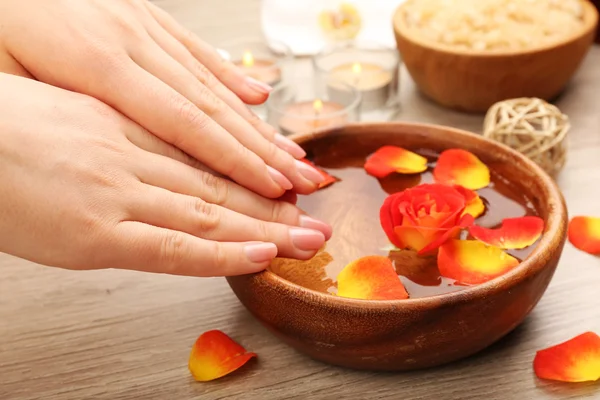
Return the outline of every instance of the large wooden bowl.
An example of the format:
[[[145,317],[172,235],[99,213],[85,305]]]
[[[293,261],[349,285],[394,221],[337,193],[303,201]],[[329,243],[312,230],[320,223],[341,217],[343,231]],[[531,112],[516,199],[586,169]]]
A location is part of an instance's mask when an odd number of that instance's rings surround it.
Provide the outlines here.
[[[427,42],[412,34],[405,23],[405,12],[402,5],[394,12],[393,23],[397,46],[409,73],[422,93],[442,106],[469,112],[484,112],[496,102],[512,98],[529,97],[536,97],[546,100],[552,100],[560,94],[576,71],[593,43],[598,19],[598,13],[594,6],[586,0],[582,0],[584,11],[584,23],[582,29],[555,45],[542,47],[526,51],[491,53],[448,49],[447,47]]]
[[[229,284],[243,305],[268,329],[287,344],[316,359],[332,364],[354,368],[376,370],[407,370],[444,364],[470,355],[487,347],[517,327],[536,305],[546,289],[557,266],[565,241],[567,213],[562,195],[553,181],[534,163],[507,147],[474,134],[446,127],[403,123],[358,124],[314,135],[298,135],[293,138],[310,152],[323,139],[327,145],[342,143],[346,146],[373,148],[388,144],[413,149],[424,148],[439,151],[449,148],[461,147],[474,153],[492,169],[513,183],[530,198],[546,223],[546,228],[538,245],[518,267],[505,275],[483,284],[440,296],[390,301],[368,301],[338,297],[304,288],[267,271],[261,273],[227,278]],[[349,231],[336,234],[354,234]]]

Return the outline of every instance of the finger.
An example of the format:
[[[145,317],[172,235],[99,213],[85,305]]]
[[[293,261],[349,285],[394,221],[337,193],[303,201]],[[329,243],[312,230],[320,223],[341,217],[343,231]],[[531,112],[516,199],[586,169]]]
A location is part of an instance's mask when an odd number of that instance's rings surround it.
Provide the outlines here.
[[[109,75],[103,83],[91,87],[92,95],[115,108],[165,141],[175,146],[212,169],[228,177],[250,189],[266,197],[277,198],[293,186],[280,172],[266,165],[257,155],[250,151],[213,120],[175,90],[133,62],[130,62],[117,73]],[[116,87],[127,88],[127,90],[111,90]],[[158,105],[162,106],[160,110],[156,110]]]
[[[202,277],[229,276],[259,272],[265,269],[277,254],[277,250],[275,244],[258,242],[240,243],[218,242],[201,239],[182,232],[162,228],[138,222],[128,221],[123,221],[116,226],[111,237],[110,247],[111,251],[106,253],[107,259],[105,264],[113,268],[127,269],[150,272]]]
[[[230,181],[201,170],[195,169],[171,159],[144,152],[136,156],[135,171],[137,177],[146,184],[166,189],[172,192],[197,197],[208,203],[215,204],[244,215],[260,220],[319,230],[328,241],[332,234],[331,226],[307,215],[294,205],[297,195],[292,192],[288,192],[278,200],[267,199]]]
[[[254,241],[274,243],[277,247],[279,256],[304,260],[309,259],[325,244],[325,236],[319,231],[298,227],[291,227],[284,224],[263,221],[246,216],[216,205],[208,203],[198,198],[191,196],[176,194],[162,188],[146,185],[130,211],[133,220],[168,229],[184,232],[203,239],[212,240],[220,242],[243,242]]]
[[[200,162],[179,149],[164,141],[146,130],[138,124],[119,114],[122,118],[121,121],[126,138],[134,145],[138,148],[144,150],[143,155],[150,153],[167,157],[178,162],[202,171],[208,172],[214,176],[223,177],[223,176]],[[286,199],[286,201],[291,201],[295,204],[298,199],[291,196],[287,190],[279,199]],[[155,160],[147,160],[152,163]],[[257,197],[263,199],[262,195]]]
[[[266,100],[271,89],[268,85],[245,76],[240,69],[230,62],[223,59],[213,47],[201,40],[195,35],[184,28],[172,17],[165,11],[150,2],[146,2],[149,10],[159,24],[186,47],[190,52],[200,63],[204,65],[222,82],[247,104],[261,104]]]
[[[186,47],[167,31],[150,15],[146,24],[147,31],[157,44],[174,59],[189,71],[203,84],[230,107],[234,111],[242,117],[264,137],[286,151],[297,159],[305,158],[306,153],[300,146],[279,133],[270,125],[261,119],[244,104],[239,97],[228,88],[208,69],[195,58]]]
[[[0,72],[6,73],[27,78],[31,79],[35,79],[2,45],[0,42]]]
[[[129,141],[137,147],[147,152],[167,157],[197,169],[208,170],[206,167],[197,160],[179,149],[165,142],[142,127],[124,117],[123,116],[122,121],[124,127],[123,131]]]
[[[301,194],[308,194],[314,192],[318,185],[323,179],[322,175],[312,168],[306,168],[307,164],[295,159],[259,134],[252,126],[194,77],[191,73],[154,43],[132,51],[131,56],[136,63],[180,93],[238,140],[241,144],[257,155],[269,165],[282,173],[292,184],[295,191]]]

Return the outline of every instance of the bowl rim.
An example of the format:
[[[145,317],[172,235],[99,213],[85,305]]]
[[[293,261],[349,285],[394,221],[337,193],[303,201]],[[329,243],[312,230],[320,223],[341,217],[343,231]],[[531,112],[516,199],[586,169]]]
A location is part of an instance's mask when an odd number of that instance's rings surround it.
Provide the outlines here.
[[[467,287],[461,290],[432,296],[393,300],[369,300],[340,297],[307,288],[281,277],[267,269],[254,275],[269,285],[274,285],[276,290],[291,291],[297,295],[336,307],[359,309],[383,310],[391,307],[412,308],[420,309],[437,307],[441,304],[457,304],[506,290],[530,276],[546,268],[549,256],[561,248],[561,241],[566,240],[567,209],[561,192],[554,180],[534,162],[510,147],[465,130],[434,124],[398,121],[390,122],[364,122],[350,123],[342,127],[327,129],[309,133],[298,133],[287,137],[300,144],[307,141],[348,129],[359,128],[368,129],[369,127],[390,126],[399,129],[407,128],[451,132],[468,137],[476,142],[485,143],[520,160],[533,174],[541,180],[541,185],[548,193],[547,199],[549,211],[545,223],[545,229],[539,242],[533,250],[517,267],[505,274],[483,283]]]
[[[404,20],[403,15],[405,3],[400,4],[396,9],[393,15],[392,24],[396,35],[424,48],[428,48],[443,53],[455,55],[469,56],[476,58],[487,58],[528,55],[546,51],[573,43],[591,33],[597,28],[600,15],[598,11],[592,3],[588,0],[579,0],[583,8],[583,27],[560,41],[555,43],[551,43],[526,49],[512,50],[487,51],[475,50],[454,49],[449,46],[427,41],[420,38],[416,35],[411,34]]]

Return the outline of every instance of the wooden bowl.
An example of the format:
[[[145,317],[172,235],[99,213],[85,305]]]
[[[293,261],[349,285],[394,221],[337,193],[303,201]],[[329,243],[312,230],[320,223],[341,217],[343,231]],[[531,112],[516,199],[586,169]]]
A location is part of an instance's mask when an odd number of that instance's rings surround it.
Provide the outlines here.
[[[535,97],[550,101],[561,93],[582,62],[594,40],[598,21],[598,13],[594,6],[586,0],[582,0],[584,15],[583,29],[555,45],[536,48],[530,50],[493,53],[450,49],[445,46],[427,42],[412,34],[405,23],[404,10],[402,4],[396,11],[393,18],[393,25],[398,49],[409,73],[422,93],[442,106],[469,112],[484,112],[496,102],[512,98]]]
[[[489,346],[518,326],[531,311],[544,293],[556,268],[565,242],[567,213],[562,195],[553,180],[534,163],[512,149],[474,134],[447,127],[396,122],[376,124],[356,124],[335,130],[314,134],[297,135],[292,138],[309,150],[319,137],[330,145],[342,142],[346,145],[373,148],[388,144],[413,149],[423,148],[438,151],[458,146],[473,152],[492,169],[512,182],[532,200],[541,217],[546,221],[545,230],[537,246],[519,266],[505,275],[488,282],[443,295],[403,300],[385,301],[359,300],[339,297],[301,287],[267,271],[255,274],[227,278],[229,284],[243,305],[276,336],[295,349],[323,362],[352,368],[374,370],[407,370],[440,365],[471,355]]]

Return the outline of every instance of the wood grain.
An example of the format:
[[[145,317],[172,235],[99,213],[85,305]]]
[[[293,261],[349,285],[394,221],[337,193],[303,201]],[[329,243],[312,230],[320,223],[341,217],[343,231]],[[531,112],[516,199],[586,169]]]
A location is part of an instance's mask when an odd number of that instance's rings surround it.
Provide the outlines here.
[[[600,331],[600,302],[598,295],[600,260],[576,250],[567,243],[557,272],[546,295],[524,324],[500,343],[479,355],[445,367],[409,373],[393,374],[367,373],[332,367],[310,360],[278,342],[251,318],[235,298],[223,279],[200,279],[154,275],[114,270],[82,272],[66,271],[39,266],[0,254],[0,399],[12,400],[121,399],[206,399],[213,400],[234,399],[259,400],[282,399],[444,399],[449,400],[600,399],[600,384],[566,385],[539,381],[533,375],[531,365],[535,350],[560,342],[587,330]],[[594,47],[567,91],[556,104],[572,118],[568,165],[558,178],[572,215],[600,213],[600,47]],[[185,25],[212,43],[239,36],[258,34],[259,0],[163,0],[155,2],[166,9]],[[201,331],[223,329],[249,349],[258,352],[259,359],[233,375],[211,383],[194,383],[187,370],[187,358],[192,344]],[[404,73],[402,95],[403,107],[397,119],[438,123],[478,132],[482,129],[482,117],[446,111],[420,97]]]

